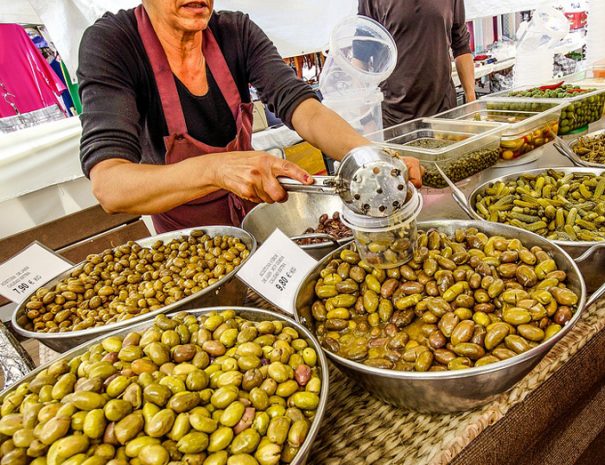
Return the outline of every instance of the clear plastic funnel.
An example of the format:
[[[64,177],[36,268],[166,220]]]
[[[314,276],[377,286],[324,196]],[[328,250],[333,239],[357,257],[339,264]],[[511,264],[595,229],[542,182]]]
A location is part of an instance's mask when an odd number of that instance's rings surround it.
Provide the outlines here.
[[[375,88],[391,74],[395,67],[397,56],[397,48],[392,37],[384,27],[372,19],[362,16],[353,16],[344,19],[334,29],[331,35],[329,53],[319,81],[319,87],[324,97],[346,97],[355,95],[359,90]]]
[[[539,49],[548,49],[556,45],[569,33],[570,27],[569,21],[562,12],[552,7],[535,10],[533,15],[531,21],[521,23],[517,32],[518,43],[517,48],[519,49],[535,51]]]

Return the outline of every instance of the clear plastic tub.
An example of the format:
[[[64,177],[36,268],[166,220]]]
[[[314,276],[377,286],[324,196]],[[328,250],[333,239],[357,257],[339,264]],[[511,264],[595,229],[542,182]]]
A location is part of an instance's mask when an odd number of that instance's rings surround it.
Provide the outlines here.
[[[549,100],[526,99],[512,102],[508,99],[487,98],[463,105],[435,116],[440,119],[464,121],[486,121],[506,124],[501,136],[500,147],[500,157],[504,160],[514,160],[551,141],[558,130],[558,124],[563,105]]]
[[[335,26],[331,34],[329,52],[319,80],[319,87],[324,97],[347,97],[350,91],[363,92],[377,88],[379,84],[388,78],[396,66],[397,54],[397,47],[391,35],[381,24],[369,18],[362,16],[351,16],[345,18]]]
[[[588,87],[579,87],[590,91],[573,96],[569,95],[561,98],[557,94],[551,97],[542,94],[536,98],[542,99],[547,98],[564,105],[562,109],[559,124],[558,135],[564,135],[578,128],[599,120],[602,116],[605,103],[605,87],[599,86],[592,86]],[[490,97],[518,99],[519,98],[528,98],[524,93],[538,89],[539,88],[531,85],[522,87],[496,93],[491,95]]]
[[[453,182],[458,182],[494,165],[499,159],[500,136],[506,125],[499,123],[484,122],[458,121],[430,118],[421,118],[385,129],[380,134],[367,136],[372,140],[380,135],[384,141],[376,144],[389,150],[396,156],[408,156],[418,158],[425,169],[425,173],[423,177],[423,184],[428,187],[445,188],[447,184],[435,167],[436,162],[440,167]]]
[[[351,229],[356,242],[357,250],[363,260],[375,267],[385,269],[397,267],[411,260],[416,246],[417,232],[416,220],[423,206],[422,196],[410,182],[408,186],[408,200],[402,208],[390,216],[380,218],[357,214],[353,212],[343,204],[341,222]]]

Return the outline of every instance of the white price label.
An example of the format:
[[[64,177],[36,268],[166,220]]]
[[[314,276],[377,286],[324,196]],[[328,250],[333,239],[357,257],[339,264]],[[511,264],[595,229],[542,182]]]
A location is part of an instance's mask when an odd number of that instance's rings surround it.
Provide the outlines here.
[[[294,314],[294,298],[296,290],[304,278],[317,262],[292,241],[281,230],[276,229],[267,240],[263,243],[238,272],[237,276],[263,297],[281,309],[290,313]]]
[[[20,303],[41,286],[56,276],[71,268],[72,264],[51,251],[38,242],[34,242],[25,249],[10,259],[0,265],[0,294],[12,301],[16,303]]]

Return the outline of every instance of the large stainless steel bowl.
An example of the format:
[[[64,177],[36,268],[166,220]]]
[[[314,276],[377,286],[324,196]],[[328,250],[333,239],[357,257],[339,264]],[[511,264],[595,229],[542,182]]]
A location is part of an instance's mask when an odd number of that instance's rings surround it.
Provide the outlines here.
[[[244,303],[246,292],[246,286],[234,276],[246,259],[238,267],[214,284],[200,291],[171,304],[151,312],[104,326],[90,328],[85,330],[54,333],[42,333],[26,330],[23,325],[26,309],[27,300],[17,307],[12,317],[11,323],[16,332],[24,337],[36,339],[48,347],[58,352],[64,352],[102,334],[152,318],[158,314],[165,313],[178,309],[182,310],[206,306],[229,305],[240,305]],[[250,256],[256,251],[256,240],[252,235],[242,229],[230,226],[207,226],[198,228],[192,228],[169,232],[136,241],[140,246],[149,247],[158,240],[166,242],[181,236],[190,234],[192,230],[202,230],[212,237],[219,235],[227,235],[238,238],[249,248]],[[52,287],[82,264],[78,264],[71,269],[53,279],[43,286]]]
[[[510,226],[480,221],[445,220],[418,223],[419,231],[434,228],[447,234],[453,234],[456,229],[474,227],[487,234],[518,238],[528,247],[538,245],[553,256],[559,267],[568,274],[568,286],[580,296],[578,310],[564,328],[549,340],[524,353],[503,361],[481,367],[457,371],[435,372],[404,372],[370,367],[347,359],[327,351],[328,356],[345,374],[362,385],[371,393],[382,400],[400,407],[426,412],[445,413],[471,409],[491,401],[499,394],[509,389],[530,371],[554,345],[567,334],[580,317],[584,308],[605,292],[605,286],[587,300],[584,282],[577,265],[565,251],[557,245],[533,233]],[[295,304],[296,318],[312,330],[314,325],[311,308],[314,297],[314,288],[322,268],[343,250],[350,245],[342,247],[322,260],[306,277],[297,290]]]
[[[242,228],[254,236],[260,245],[279,227],[287,236],[293,239],[302,239],[306,237],[313,237],[313,235],[303,234],[307,228],[317,226],[319,217],[325,213],[329,215],[341,210],[342,200],[336,195],[327,195],[303,193],[289,193],[287,202],[270,204],[259,204],[247,214],[242,223]],[[336,240],[325,234],[320,236],[327,240],[318,244],[303,245],[299,246],[312,257],[319,259],[342,245],[351,241],[353,236]]]
[[[276,320],[283,321],[285,325],[295,328],[317,352],[322,384],[320,399],[315,418],[311,426],[306,439],[291,464],[304,465],[312,444],[318,432],[327,403],[329,383],[327,360],[318,343],[308,329],[288,317],[264,310],[244,307],[234,307],[228,306],[194,310],[188,310],[192,315],[199,316],[214,311],[220,311],[230,309],[235,310],[240,317],[255,321]],[[109,334],[105,334],[90,341],[61,355],[58,359],[40,367],[28,374],[12,386],[0,392],[0,405],[6,396],[17,388],[20,384],[29,382],[41,371],[47,368],[52,363],[58,360],[69,360],[87,351],[89,347],[100,342],[107,337],[126,334],[133,331],[140,331],[152,325],[152,321],[146,321],[126,328],[122,328]]]
[[[555,240],[554,243],[564,249],[578,264],[585,281],[588,292],[593,292],[602,284],[604,280],[601,274],[605,267],[605,241],[573,241]],[[477,213],[475,206],[478,194],[492,184],[500,181],[505,182],[516,179],[522,175],[537,175],[545,173],[550,169],[566,173],[574,173],[594,175],[600,175],[605,173],[605,169],[568,167],[554,167],[537,169],[510,174],[495,178],[476,187],[470,194],[462,207],[472,218],[481,221],[487,221]],[[464,196],[458,196],[455,200],[459,203],[464,200]]]

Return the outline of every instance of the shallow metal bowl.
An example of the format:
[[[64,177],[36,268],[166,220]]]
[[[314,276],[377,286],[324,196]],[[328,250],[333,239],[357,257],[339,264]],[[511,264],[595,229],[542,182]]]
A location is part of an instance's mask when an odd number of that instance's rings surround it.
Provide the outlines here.
[[[138,315],[130,319],[120,321],[104,326],[95,327],[84,330],[53,333],[41,333],[25,329],[21,323],[26,316],[26,301],[19,305],[13,314],[11,324],[17,333],[28,338],[38,339],[41,343],[58,352],[64,352],[102,334],[152,318],[161,313],[166,313],[177,309],[181,310],[205,306],[228,305],[240,305],[244,303],[246,292],[246,286],[234,276],[246,259],[238,267],[214,284],[192,295],[148,313]],[[256,240],[252,235],[242,229],[230,226],[205,226],[207,227],[192,228],[174,231],[146,238],[136,241],[140,246],[149,247],[158,240],[166,242],[181,236],[190,234],[194,230],[202,230],[212,237],[219,235],[227,235],[238,238],[249,248],[250,256],[256,251]],[[73,270],[81,266],[82,262],[43,285],[48,288],[54,286],[62,279],[70,275]]]
[[[601,168],[605,168],[605,164],[590,162],[586,161],[579,156],[575,153],[574,148],[578,143],[580,139],[590,139],[605,134],[605,129],[601,129],[584,135],[580,137],[573,140],[567,144],[571,151],[567,150],[567,147],[563,146],[555,140],[554,146],[560,153],[571,161],[575,166],[582,167],[588,167],[600,169]]]
[[[330,216],[335,212],[340,212],[342,203],[338,195],[328,195],[301,193],[289,193],[287,203],[261,204],[252,209],[246,216],[242,223],[242,228],[254,236],[260,245],[279,227],[287,236],[293,239],[302,239],[306,237],[314,237],[314,235],[304,234],[305,230],[310,227],[316,228],[320,216],[325,213]],[[336,240],[325,234],[316,237],[323,237],[326,241],[318,244],[300,245],[302,249],[314,258],[320,259],[340,246],[349,242],[354,238],[351,236]]]
[[[602,272],[605,268],[605,241],[574,241],[554,240],[553,242],[565,250],[577,263],[584,278],[588,292],[594,292],[603,282]],[[522,175],[539,175],[545,173],[549,170],[553,170],[562,172],[566,174],[573,173],[592,175],[601,175],[605,173],[605,168],[600,168],[556,167],[551,168],[543,168],[531,170],[510,174],[495,178],[476,187],[468,197],[465,211],[475,219],[481,221],[487,221],[477,213],[475,206],[479,194],[488,187],[497,182],[506,182],[516,179]]]
[[[254,321],[272,321],[276,320],[283,321],[285,325],[296,329],[308,343],[317,352],[322,386],[320,394],[320,399],[315,418],[312,423],[307,437],[301,446],[299,451],[291,463],[298,465],[304,465],[312,444],[319,430],[326,407],[328,397],[329,383],[327,360],[317,341],[312,335],[309,330],[302,325],[289,318],[269,311],[245,307],[219,307],[191,310],[187,311],[196,316],[204,315],[212,311],[235,310],[238,316]],[[150,320],[114,331],[110,334],[105,334],[73,349],[63,354],[58,358],[34,370],[12,386],[0,392],[0,405],[7,394],[17,389],[19,385],[30,382],[40,372],[59,360],[69,360],[87,351],[89,347],[100,342],[110,336],[125,335],[133,331],[142,331],[154,323]]]
[[[345,374],[362,385],[371,393],[382,400],[400,407],[425,412],[440,413],[453,412],[471,409],[491,401],[499,394],[509,389],[529,372],[556,343],[567,334],[580,317],[584,308],[603,293],[595,293],[588,303],[584,283],[577,265],[564,250],[557,245],[533,233],[510,226],[482,221],[444,220],[418,223],[419,231],[433,228],[450,235],[457,229],[473,227],[487,234],[520,239],[528,247],[538,245],[553,256],[559,268],[568,274],[567,285],[580,296],[577,312],[560,332],[547,341],[524,353],[503,361],[480,367],[456,371],[436,372],[405,372],[370,367],[344,358],[326,350],[327,355]],[[314,288],[322,269],[348,245],[344,246],[322,260],[305,278],[297,290],[295,301],[296,318],[314,332],[314,323],[310,308],[314,300]]]

